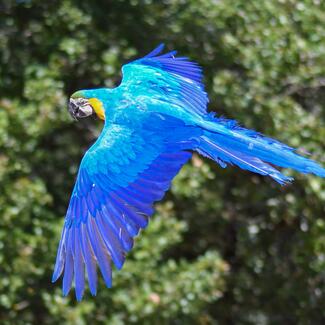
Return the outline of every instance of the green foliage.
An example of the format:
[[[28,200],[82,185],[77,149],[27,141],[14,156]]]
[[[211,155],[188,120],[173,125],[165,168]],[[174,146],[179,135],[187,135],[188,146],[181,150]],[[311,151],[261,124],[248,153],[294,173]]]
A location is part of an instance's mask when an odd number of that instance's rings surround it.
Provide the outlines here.
[[[297,147],[303,152],[312,152],[312,158],[324,163],[325,61],[325,2],[316,0],[253,0],[127,1],[19,0],[7,1],[0,5],[0,318],[0,324],[216,324],[321,324],[325,318],[325,209],[325,180],[286,171],[297,179],[293,185],[282,188],[267,179],[232,168],[224,170],[197,156],[178,175],[171,191],[157,208],[157,212],[147,229],[138,238],[122,272],[114,271],[113,289],[107,289],[101,280],[97,298],[87,294],[82,303],[77,303],[72,295],[63,299],[59,286],[50,282],[51,274],[66,207],[81,156],[98,134],[101,126],[99,120],[75,124],[67,114],[66,103],[68,96],[78,88],[118,85],[121,64],[135,56],[145,54],[161,41],[196,60],[204,67],[207,88],[211,96],[210,109],[238,120],[243,124]]]

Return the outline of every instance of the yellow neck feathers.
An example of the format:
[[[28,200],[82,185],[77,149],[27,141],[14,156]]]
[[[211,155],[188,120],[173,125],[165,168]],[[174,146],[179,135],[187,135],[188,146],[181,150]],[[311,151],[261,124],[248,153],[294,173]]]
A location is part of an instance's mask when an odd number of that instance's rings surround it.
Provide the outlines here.
[[[105,111],[102,102],[96,98],[90,98],[88,100],[91,106],[92,106],[98,117],[99,118],[103,120],[105,120]]]

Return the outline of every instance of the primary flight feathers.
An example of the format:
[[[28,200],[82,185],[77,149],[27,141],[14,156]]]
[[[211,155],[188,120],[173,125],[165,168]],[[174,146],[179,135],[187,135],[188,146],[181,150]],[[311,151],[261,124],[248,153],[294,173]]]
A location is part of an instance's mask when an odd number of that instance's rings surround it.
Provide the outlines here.
[[[281,185],[292,180],[280,172],[274,166],[291,168],[303,173],[311,173],[325,178],[325,170],[314,161],[296,154],[294,149],[277,141],[241,127],[234,121],[218,118],[206,111],[208,100],[202,81],[202,72],[200,66],[184,57],[176,57],[176,51],[160,54],[163,49],[162,44],[146,56],[123,66],[123,80],[117,88],[111,89],[106,88],[82,90],[73,94],[73,113],[75,117],[89,116],[93,102],[97,103],[93,111],[105,118],[105,124],[101,134],[93,146],[87,151],[82,160],[67,212],[53,275],[53,283],[63,274],[63,294],[67,295],[74,281],[77,300],[81,301],[87,279],[91,294],[95,295],[97,290],[97,269],[98,267],[108,288],[112,286],[112,262],[118,269],[122,268],[126,254],[133,248],[133,239],[148,223],[149,218],[153,213],[153,203],[160,200],[171,185],[171,181],[195,151],[217,162],[222,168],[230,164],[263,175],[271,177]]]

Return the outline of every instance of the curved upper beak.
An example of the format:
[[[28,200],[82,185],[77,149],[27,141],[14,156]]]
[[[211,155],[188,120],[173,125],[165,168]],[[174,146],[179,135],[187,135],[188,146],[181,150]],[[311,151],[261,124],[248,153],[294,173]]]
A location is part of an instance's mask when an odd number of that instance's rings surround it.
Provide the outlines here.
[[[82,104],[80,101],[81,100],[70,98],[69,103],[69,112],[74,119],[76,120],[79,118],[84,118],[90,116],[95,113],[94,110],[91,105],[83,100]]]

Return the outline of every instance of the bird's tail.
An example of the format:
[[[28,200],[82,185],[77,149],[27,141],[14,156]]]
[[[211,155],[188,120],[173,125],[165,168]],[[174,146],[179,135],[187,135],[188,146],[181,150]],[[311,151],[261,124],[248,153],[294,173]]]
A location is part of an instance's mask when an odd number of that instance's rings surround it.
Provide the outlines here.
[[[291,181],[292,178],[285,176],[272,166],[277,166],[294,169],[302,173],[311,173],[325,178],[325,169],[315,162],[296,153],[294,149],[280,142],[262,135],[254,131],[240,127],[235,121],[218,118],[210,116],[208,121],[204,121],[199,127],[203,128],[196,151],[203,155],[208,157],[219,163],[222,167],[226,167],[227,164],[236,165],[243,169],[248,170],[263,175],[271,177],[279,183],[284,184]]]

